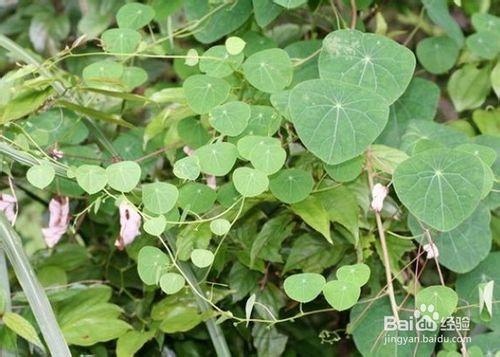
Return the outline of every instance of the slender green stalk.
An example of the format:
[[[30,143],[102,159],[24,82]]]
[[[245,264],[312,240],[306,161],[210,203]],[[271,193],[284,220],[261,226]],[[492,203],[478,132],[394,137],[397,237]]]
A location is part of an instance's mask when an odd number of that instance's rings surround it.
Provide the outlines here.
[[[11,311],[10,287],[7,267],[7,263],[3,249],[0,248],[0,295],[1,293],[4,300],[4,312],[8,312]],[[0,347],[0,356],[5,357],[15,357],[14,353]]]
[[[226,357],[231,356],[225,337],[219,325],[217,325],[214,318],[209,318],[205,323],[218,357]],[[190,286],[197,290],[200,295],[204,292],[200,289],[191,267],[187,263],[179,261],[178,266],[182,271],[185,278],[189,279]],[[203,312],[209,311],[210,307],[208,303],[195,293],[194,295],[199,308]],[[174,238],[170,235],[166,234],[167,243],[172,251],[175,246]]]
[[[22,243],[20,238],[2,212],[0,212],[0,241],[4,250],[7,255],[20,284],[26,296],[47,346],[52,356],[62,357],[67,356],[72,356],[57,323],[54,313],[44,290],[38,281],[35,274],[23,249]]]
[[[11,52],[16,58],[28,64],[30,64],[38,68],[39,72],[45,77],[49,78],[53,77],[52,73],[41,65],[39,61],[26,50],[5,36],[0,33],[0,46]],[[114,156],[119,157],[118,153],[104,134],[96,123],[90,118],[84,116],[86,125],[89,127],[103,147],[107,150]],[[59,95],[65,95],[66,89],[62,83],[58,81],[53,81],[52,86]]]

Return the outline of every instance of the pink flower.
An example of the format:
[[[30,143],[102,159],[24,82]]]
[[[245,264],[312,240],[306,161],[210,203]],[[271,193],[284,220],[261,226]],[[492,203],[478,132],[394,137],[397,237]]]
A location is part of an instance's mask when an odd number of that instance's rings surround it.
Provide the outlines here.
[[[384,201],[389,191],[388,188],[379,183],[376,183],[372,190],[372,200],[371,205],[372,209],[376,211],[376,212],[380,212],[382,209]]]
[[[439,252],[437,246],[433,243],[429,243],[431,244],[425,244],[423,247],[424,251],[426,251],[427,255],[427,259],[430,259],[439,257]]]
[[[55,160],[61,159],[65,156],[64,155],[63,151],[60,150],[56,148],[55,148],[50,151],[50,156],[51,154],[52,158],[57,159]]]
[[[49,226],[46,228],[42,228],[42,232],[44,239],[46,243],[49,248],[53,248],[67,231],[68,230],[70,217],[69,216],[69,197],[54,197],[49,204]]]
[[[120,234],[119,238],[115,241],[115,245],[119,250],[123,250],[125,246],[126,246],[132,243],[136,237],[140,234],[139,230],[141,223],[141,216],[137,212],[134,207],[129,204],[124,200],[119,206],[120,218],[120,226],[121,224]]]
[[[216,177],[214,175],[210,175],[206,177],[207,185],[209,187],[213,189],[214,191],[217,187],[216,181]]]
[[[188,156],[191,156],[194,152],[194,150],[188,146],[184,146],[183,149],[184,153]]]
[[[0,194],[0,210],[3,211],[8,220],[11,224],[12,224],[16,223],[14,221],[16,216],[15,209],[17,203],[17,199],[13,196],[9,194],[1,193]]]

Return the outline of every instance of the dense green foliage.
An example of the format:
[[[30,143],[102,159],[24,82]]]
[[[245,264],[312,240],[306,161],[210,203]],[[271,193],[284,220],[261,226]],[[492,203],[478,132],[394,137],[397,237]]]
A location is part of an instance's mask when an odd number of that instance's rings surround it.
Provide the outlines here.
[[[18,270],[33,268],[49,300],[63,336],[73,355],[208,356],[309,356],[313,355],[414,356],[492,356],[500,350],[500,275],[498,247],[500,243],[500,32],[499,3],[494,0],[402,0],[154,0],[141,2],[83,0],[29,1],[0,1],[0,147],[2,178],[0,209],[24,241],[21,249],[0,216],[0,235],[14,270],[8,270],[0,250],[0,352],[28,355],[54,354],[52,338],[41,322],[31,298],[41,295]],[[385,325],[386,317],[400,322],[429,320],[435,328],[420,331],[400,326],[393,332]],[[470,318],[469,327],[438,330],[447,320]],[[422,340],[440,335],[450,340]]]

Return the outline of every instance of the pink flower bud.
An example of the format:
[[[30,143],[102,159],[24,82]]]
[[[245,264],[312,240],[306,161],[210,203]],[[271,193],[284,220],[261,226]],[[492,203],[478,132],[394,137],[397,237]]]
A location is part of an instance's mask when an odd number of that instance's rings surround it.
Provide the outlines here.
[[[119,205],[120,219],[120,226],[121,224],[120,234],[119,238],[115,241],[115,245],[119,250],[123,250],[125,246],[126,246],[132,243],[136,237],[140,234],[139,229],[141,225],[141,217],[132,205],[124,201]]]
[[[382,185],[383,184],[376,183],[378,184],[375,184],[372,190],[372,200],[371,205],[372,209],[376,211],[376,212],[380,212],[382,209],[384,201],[389,191],[387,187]]]
[[[188,156],[191,156],[194,152],[194,150],[188,146],[184,146],[183,148],[183,152]]]
[[[68,230],[70,217],[69,214],[69,197],[54,197],[49,204],[49,224],[47,228],[42,228],[42,233],[45,241],[48,247],[51,248],[55,246],[61,238]]]
[[[216,177],[214,175],[210,175],[206,177],[207,186],[214,190],[217,188]]]
[[[437,246],[433,243],[428,244],[423,245],[423,246],[424,251],[427,253],[427,259],[430,259],[439,257],[439,252]]]
[[[9,194],[1,193],[0,194],[0,209],[5,215],[10,223],[13,224],[16,216],[15,211],[15,207],[17,203],[17,201],[15,197]]]

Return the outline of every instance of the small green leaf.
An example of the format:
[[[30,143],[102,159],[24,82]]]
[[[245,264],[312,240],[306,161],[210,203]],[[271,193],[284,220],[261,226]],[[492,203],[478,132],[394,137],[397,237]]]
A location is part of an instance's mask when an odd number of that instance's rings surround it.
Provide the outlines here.
[[[450,288],[445,286],[433,286],[422,289],[418,292],[415,298],[415,305],[423,315],[430,315],[434,320],[441,321],[451,315],[456,309],[458,302],[458,296],[456,292]],[[437,316],[439,318],[433,318]]]
[[[194,154],[199,160],[202,172],[210,175],[223,176],[230,172],[236,162],[237,154],[237,150],[235,145],[227,142],[217,142],[219,143],[210,144],[203,146],[196,150]]]
[[[146,232],[151,235],[155,236],[159,236],[165,231],[166,227],[167,224],[166,219],[164,216],[160,215],[160,216],[150,218],[150,219],[145,220],[143,227]]]
[[[110,83],[116,84],[119,80],[122,75],[124,70],[124,66],[120,63],[114,62],[110,60],[103,60],[101,61],[95,62],[87,66],[83,69],[82,76],[85,82],[90,86],[95,85]]]
[[[226,100],[228,96],[231,86],[224,80],[219,78],[211,77],[207,75],[193,75],[186,79],[183,85],[188,105],[195,113],[202,114],[208,113],[212,109]]]
[[[291,83],[293,75],[293,70],[292,63],[288,55],[284,50],[275,48],[261,51],[254,54],[247,59],[243,65],[243,70],[245,77],[253,86],[262,91],[268,93],[275,93],[281,91]]]
[[[5,312],[2,317],[2,321],[7,327],[26,340],[31,343],[35,345],[44,351],[46,350],[38,335],[35,329],[31,323],[19,314],[10,312]]]
[[[293,9],[301,6],[308,2],[306,1],[308,0],[274,0],[274,4],[275,3],[287,9]]]
[[[121,162],[115,163],[107,167],[106,170],[108,185],[112,188],[118,191],[123,192],[129,192],[133,190],[139,182],[141,177],[141,167],[136,162],[132,161],[123,161]]]
[[[292,275],[286,278],[284,282],[284,289],[287,296],[294,300],[302,303],[306,303],[312,301],[320,294],[324,287],[326,282],[325,278],[321,275],[316,273],[302,273]]]
[[[205,268],[211,265],[214,259],[214,255],[211,251],[204,249],[194,249],[191,253],[191,254],[190,258],[194,265],[200,268]]]
[[[500,34],[490,31],[482,31],[471,35],[466,39],[466,44],[470,51],[481,58],[485,59],[492,60],[497,56],[500,51]]]
[[[157,214],[163,214],[169,212],[175,205],[179,196],[179,193],[175,185],[163,182],[156,182],[154,183],[146,184],[142,186],[142,195],[144,206],[147,210]]]
[[[243,61],[244,57],[243,52],[236,55],[230,55],[224,46],[219,45],[210,48],[204,53],[200,60],[200,70],[210,76],[220,78],[226,77],[233,73],[237,69],[239,68]]]
[[[162,274],[166,269],[170,263],[168,256],[159,249],[155,247],[149,246],[145,246],[139,251],[137,260],[138,258],[137,268],[139,276],[144,283],[148,285],[156,285],[158,282]]]
[[[251,114],[249,105],[243,102],[237,101],[229,102],[214,108],[210,111],[210,116],[209,121],[212,126],[223,135],[236,136],[242,133],[247,126]]]
[[[452,38],[459,47],[462,47],[464,41],[464,37],[460,27],[453,17],[451,15],[448,8],[447,0],[422,0],[423,5],[427,11],[428,16],[430,17],[432,21],[442,28],[448,36]]]
[[[179,191],[179,196],[178,203],[181,208],[191,211],[197,214],[201,214],[211,209],[215,201],[217,196],[216,192],[207,186],[203,184],[193,182],[186,185],[182,187]]]
[[[333,244],[331,236],[330,227],[330,218],[328,213],[322,203],[320,199],[314,196],[310,196],[305,199],[297,203],[294,203],[291,207],[292,211],[303,219],[305,223],[312,227],[313,229],[322,234],[329,243]]]
[[[228,220],[224,219],[216,219],[210,222],[210,229],[213,233],[217,235],[222,236],[228,233],[231,227],[231,223]]]
[[[227,51],[230,55],[236,55],[242,53],[243,49],[245,48],[246,42],[242,39],[239,37],[235,36],[231,36],[226,39],[225,43],[225,47]]]
[[[486,67],[479,69],[472,64],[467,64],[453,73],[450,78],[447,85],[448,92],[456,110],[459,112],[469,109],[474,109],[482,105],[490,91],[491,86],[489,76],[489,69]]]
[[[27,172],[26,177],[29,183],[38,188],[43,189],[49,185],[54,179],[55,175],[55,171],[51,164],[47,162],[42,162],[41,164],[30,167]]]
[[[355,305],[359,299],[360,293],[360,287],[356,284],[352,282],[343,280],[332,280],[325,284],[323,291],[323,294],[328,303],[335,309],[339,311],[343,311],[348,309]]]
[[[252,153],[256,148],[261,146],[265,148],[267,147],[274,148],[281,148],[281,143],[278,139],[270,137],[264,136],[258,136],[248,135],[250,136],[245,136],[238,141],[237,145],[237,149],[240,155],[245,159],[250,160]]]
[[[236,189],[242,196],[247,197],[254,197],[262,193],[268,189],[269,181],[266,174],[258,170],[246,167],[238,167],[234,172],[232,177],[234,185]]]
[[[361,155],[346,161],[342,163],[335,165],[325,165],[325,170],[331,178],[338,182],[347,182],[352,181],[356,178],[361,174],[365,159],[363,155]]]
[[[128,28],[137,30],[143,27],[149,23],[155,16],[155,12],[153,8],[147,5],[135,2],[134,2],[123,5],[118,11],[116,17],[117,23],[120,28]]]
[[[314,183],[313,178],[309,172],[299,169],[293,168],[282,170],[271,177],[269,187],[272,194],[281,201],[290,204],[299,202],[307,198],[311,193]]]
[[[196,180],[200,174],[201,169],[198,158],[195,156],[188,156],[179,160],[174,163],[173,172],[175,176],[181,179]]]
[[[432,37],[426,38],[418,43],[416,50],[417,56],[419,61],[426,70],[434,74],[441,74],[446,72],[452,68],[456,62],[459,54],[459,49],[455,42],[450,38],[446,36],[440,36],[436,37]]]
[[[81,188],[90,194],[94,194],[102,190],[106,186],[108,178],[105,169],[99,166],[93,165],[83,165],[76,168],[75,175],[77,182]]]
[[[286,158],[286,151],[282,147],[278,146],[261,145],[257,145],[251,152],[250,156],[250,160],[252,164],[255,168],[268,175],[274,174],[281,169],[285,162]]]
[[[122,75],[120,78],[120,81],[123,85],[127,91],[130,91],[137,87],[138,87],[145,83],[148,79],[148,74],[143,68],[134,66],[124,67]],[[121,93],[129,95],[131,94],[125,93]]]
[[[366,284],[370,277],[370,269],[367,264],[360,263],[353,265],[346,265],[339,268],[336,273],[337,279],[341,281],[347,281],[352,283],[360,287]]]
[[[110,29],[104,32],[101,36],[104,45],[104,49],[108,52],[113,53],[125,54],[129,54],[134,53],[138,46],[141,40],[141,34],[135,30],[124,28],[120,29]]]
[[[162,275],[159,281],[160,288],[163,292],[170,295],[179,292],[183,288],[185,284],[185,280],[183,276],[177,273],[173,273],[169,272]]]

